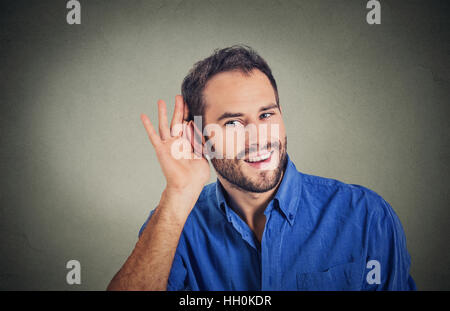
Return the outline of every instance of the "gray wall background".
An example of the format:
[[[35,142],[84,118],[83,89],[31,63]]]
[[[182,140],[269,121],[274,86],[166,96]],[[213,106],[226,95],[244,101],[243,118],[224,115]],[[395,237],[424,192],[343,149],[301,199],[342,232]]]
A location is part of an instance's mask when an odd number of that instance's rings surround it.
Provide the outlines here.
[[[300,171],[366,186],[380,194],[393,206],[404,226],[412,259],[412,275],[421,290],[450,289],[449,222],[449,78],[450,74],[449,1],[382,1],[381,25],[371,26],[366,23],[366,1],[199,1],[92,1],[81,0],[82,8],[81,25],[67,25],[65,1],[2,1],[0,12],[0,141],[1,145],[0,230],[0,290],[103,290],[134,247],[140,227],[159,200],[164,180],[151,145],[140,122],[140,113],[145,112],[156,122],[156,101],[162,97],[172,107],[183,78],[194,63],[210,54],[215,49],[238,43],[251,45],[269,62],[277,80],[288,133],[288,151]],[[82,285],[66,285],[66,262],[71,259],[80,260]]]

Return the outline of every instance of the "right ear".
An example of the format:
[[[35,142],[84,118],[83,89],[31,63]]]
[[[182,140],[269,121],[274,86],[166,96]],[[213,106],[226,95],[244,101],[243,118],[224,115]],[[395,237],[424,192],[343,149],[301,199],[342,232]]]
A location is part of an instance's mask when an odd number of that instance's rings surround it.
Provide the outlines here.
[[[192,120],[191,116],[190,115],[189,109],[187,104],[184,100],[183,98],[184,107],[183,118],[183,120],[188,122]]]
[[[198,129],[193,121],[189,121],[186,125],[187,129],[186,130],[187,137],[192,147],[195,154],[199,157],[203,157],[203,151],[204,143],[205,143],[203,135],[202,135],[200,130]]]

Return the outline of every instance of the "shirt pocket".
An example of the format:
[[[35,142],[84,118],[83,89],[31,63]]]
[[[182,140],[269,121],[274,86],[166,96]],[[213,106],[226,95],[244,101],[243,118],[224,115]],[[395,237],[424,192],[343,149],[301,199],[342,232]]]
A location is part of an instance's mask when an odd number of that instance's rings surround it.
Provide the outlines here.
[[[331,267],[323,271],[306,273],[297,273],[297,289],[305,291],[345,291],[360,290],[362,271],[361,273],[358,263],[352,262],[350,263],[340,264]]]

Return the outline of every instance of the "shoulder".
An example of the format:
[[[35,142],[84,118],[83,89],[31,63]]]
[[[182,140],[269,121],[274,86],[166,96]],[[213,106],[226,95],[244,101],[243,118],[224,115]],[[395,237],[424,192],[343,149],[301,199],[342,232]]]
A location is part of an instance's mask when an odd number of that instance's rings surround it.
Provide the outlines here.
[[[195,207],[200,208],[206,205],[210,204],[216,200],[216,182],[214,182],[204,186],[202,192],[201,192],[197,201],[195,205]]]
[[[185,224],[185,229],[189,229],[193,224],[196,229],[210,226],[219,221],[224,219],[222,214],[221,216],[221,211],[218,202],[216,191],[216,182],[205,185]]]
[[[335,212],[340,215],[359,214],[360,216],[371,217],[374,215],[384,215],[392,213],[392,209],[389,204],[385,201],[381,195],[371,189],[361,185],[348,183],[335,179],[308,174],[300,173],[302,180],[302,191],[303,199],[309,202],[314,202],[315,207],[321,209],[326,209],[331,212]]]
[[[215,182],[205,186],[200,194],[198,199],[194,206],[192,211],[191,214],[196,217],[204,217],[205,213],[209,213],[212,208],[218,205],[217,201],[216,186],[216,182]]]

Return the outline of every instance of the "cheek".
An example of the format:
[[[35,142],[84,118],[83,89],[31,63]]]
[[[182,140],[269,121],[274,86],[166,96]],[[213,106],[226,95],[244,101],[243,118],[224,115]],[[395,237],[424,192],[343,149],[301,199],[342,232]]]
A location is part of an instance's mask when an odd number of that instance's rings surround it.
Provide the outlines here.
[[[210,156],[220,158],[223,153],[224,145],[224,137],[225,133],[223,131],[218,125],[212,124],[208,124],[204,129],[203,133],[205,141],[204,147],[206,151]]]
[[[245,140],[242,138],[245,137],[245,132],[238,130],[232,130],[220,129],[216,128],[214,132],[208,132],[207,144],[214,146],[214,153],[218,158],[235,159],[238,153],[242,152],[245,148]]]
[[[238,153],[242,152],[245,148],[245,133],[243,130],[237,129],[230,129],[228,130],[224,130],[223,143],[224,148],[223,151],[224,157],[228,158],[229,159],[234,159]]]
[[[283,143],[284,143],[286,135],[286,131],[285,130],[283,122],[280,126],[279,133],[279,140]]]
[[[267,124],[267,130],[265,134],[266,134],[268,138],[268,142],[284,141],[285,134],[285,130],[284,123],[280,120],[274,120],[274,121]]]

